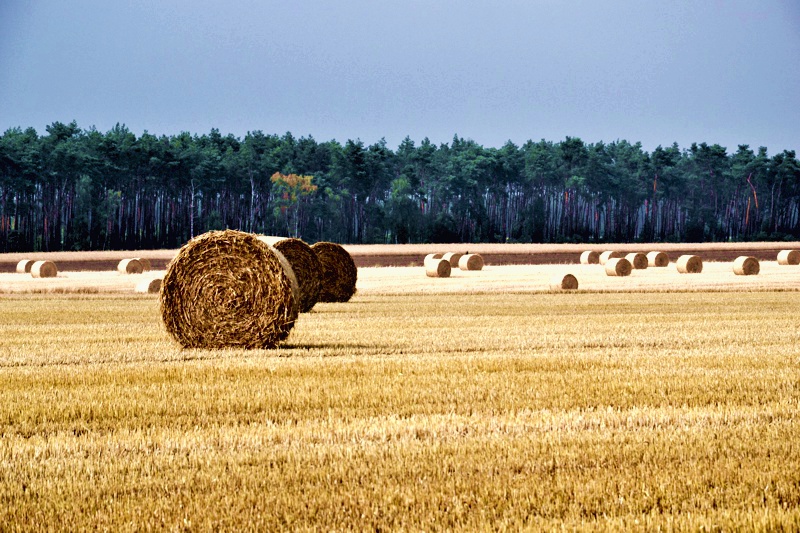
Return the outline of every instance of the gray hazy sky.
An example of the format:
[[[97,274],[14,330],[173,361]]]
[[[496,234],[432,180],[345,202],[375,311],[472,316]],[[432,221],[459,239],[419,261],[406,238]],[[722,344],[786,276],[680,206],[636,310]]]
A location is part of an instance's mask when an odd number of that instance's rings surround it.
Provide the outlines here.
[[[719,143],[734,152],[738,144],[768,147],[770,155],[785,149],[800,150],[800,2],[796,0],[640,0],[557,1],[383,0],[231,0],[0,0],[0,132],[15,126],[36,128],[42,135],[50,122],[76,120],[81,127],[107,131],[119,121],[137,134],[207,133],[212,128],[241,137],[249,130],[313,137],[319,141],[357,139],[370,145],[384,137],[393,149],[407,135],[416,141],[450,142],[455,133],[487,146],[575,136],[587,141],[640,140],[646,150],[676,142],[686,148],[693,142]]]

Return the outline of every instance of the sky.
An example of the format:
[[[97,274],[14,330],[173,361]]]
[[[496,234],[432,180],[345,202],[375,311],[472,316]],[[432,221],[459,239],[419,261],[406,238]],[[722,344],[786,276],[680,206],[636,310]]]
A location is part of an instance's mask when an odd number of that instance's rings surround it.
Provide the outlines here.
[[[488,1],[460,0],[231,0],[0,0],[0,130],[33,127],[42,135],[50,123],[76,121],[80,127],[106,132],[120,122],[138,135],[146,131],[153,134],[208,133],[212,128],[241,138],[249,131],[343,142],[358,139],[369,145],[384,139],[394,149],[407,136],[418,143],[426,137],[436,144],[452,142],[454,134],[491,147],[542,139],[557,142],[570,135],[589,142],[640,141],[646,151],[677,142],[682,149],[694,142],[719,143],[731,153],[741,144],[767,147],[770,155],[789,149],[800,152],[800,3],[796,0],[500,0]]]

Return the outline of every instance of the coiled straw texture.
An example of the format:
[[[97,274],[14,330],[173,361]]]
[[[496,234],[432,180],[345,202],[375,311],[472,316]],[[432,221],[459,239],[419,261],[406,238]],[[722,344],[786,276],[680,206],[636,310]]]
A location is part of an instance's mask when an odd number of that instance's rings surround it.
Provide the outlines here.
[[[309,312],[318,301],[322,280],[322,268],[319,260],[310,246],[301,239],[271,236],[258,236],[259,240],[270,244],[282,254],[290,264],[298,282],[299,290],[299,309],[301,313]]]
[[[320,262],[322,274],[318,302],[348,302],[356,292],[357,268],[350,254],[340,245],[335,243],[322,241],[314,244],[311,247]]]

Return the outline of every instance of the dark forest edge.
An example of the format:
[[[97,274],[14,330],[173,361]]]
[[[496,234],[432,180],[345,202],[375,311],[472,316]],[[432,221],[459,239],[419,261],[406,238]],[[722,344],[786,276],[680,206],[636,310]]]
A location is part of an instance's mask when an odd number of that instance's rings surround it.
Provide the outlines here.
[[[769,156],[765,147],[754,150],[742,144],[732,153],[717,144],[695,143],[683,150],[676,144],[646,152],[639,143],[624,141],[588,143],[572,136],[560,141],[527,141],[520,147],[509,141],[500,148],[487,148],[456,135],[450,143],[435,145],[426,138],[417,145],[407,136],[394,151],[383,141],[367,146],[359,140],[317,142],[314,138],[250,132],[242,138],[213,129],[207,134],[152,135],[146,132],[138,137],[121,124],[105,133],[55,121],[41,137],[34,128],[11,128],[0,137],[0,248],[1,252],[178,248],[193,236],[212,229],[231,228],[251,232],[299,237],[311,243],[324,240],[347,243],[502,242],[577,243],[771,241],[800,239],[800,164],[793,150]]]

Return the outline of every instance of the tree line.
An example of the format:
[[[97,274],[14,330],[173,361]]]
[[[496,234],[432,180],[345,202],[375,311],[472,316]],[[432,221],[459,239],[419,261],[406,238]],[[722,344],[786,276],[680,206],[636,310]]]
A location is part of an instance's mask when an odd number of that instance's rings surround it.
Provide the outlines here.
[[[206,230],[232,228],[258,233],[293,236],[312,242],[323,240],[347,243],[472,242],[663,242],[800,239],[800,166],[794,150],[768,155],[767,149],[739,145],[734,153],[717,144],[696,143],[682,150],[677,144],[648,151],[627,141],[587,143],[572,136],[558,142],[542,140],[489,148],[456,135],[450,143],[434,144],[426,138],[418,144],[406,137],[394,151],[383,140],[367,146],[359,140],[317,142],[314,138],[249,132],[242,138],[213,129],[208,134],[136,135],[121,124],[105,133],[55,121],[41,136],[32,128],[10,128],[0,138],[0,252],[29,251],[174,248]]]

